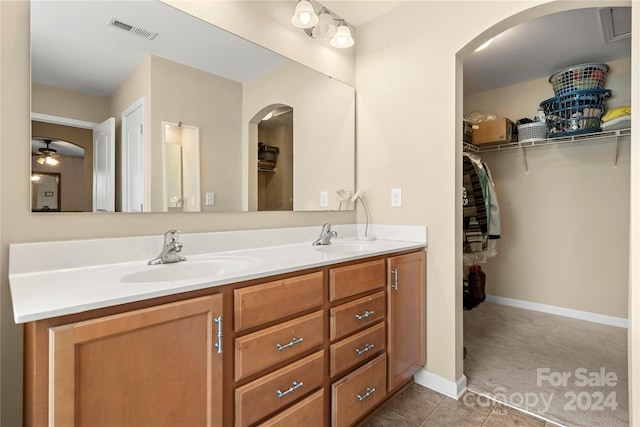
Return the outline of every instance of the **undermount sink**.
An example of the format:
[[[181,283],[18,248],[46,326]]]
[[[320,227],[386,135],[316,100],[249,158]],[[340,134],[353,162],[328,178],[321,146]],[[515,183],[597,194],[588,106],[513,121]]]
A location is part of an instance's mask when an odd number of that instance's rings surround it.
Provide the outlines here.
[[[217,259],[190,260],[174,263],[146,266],[143,270],[123,276],[120,281],[128,283],[165,282],[172,282],[184,280],[215,278],[215,277],[240,271],[250,266],[253,260],[249,258],[215,258]]]

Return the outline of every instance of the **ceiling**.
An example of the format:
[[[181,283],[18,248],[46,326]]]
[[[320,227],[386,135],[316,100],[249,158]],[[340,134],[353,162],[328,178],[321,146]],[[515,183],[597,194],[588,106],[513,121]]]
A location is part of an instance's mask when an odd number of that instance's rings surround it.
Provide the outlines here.
[[[601,63],[631,57],[631,38],[627,37],[615,42],[605,43],[598,6],[592,8],[571,10],[541,17],[516,26],[496,36],[488,48],[474,53],[464,63],[464,94],[471,94],[547,77],[559,70],[569,66],[592,62]],[[409,2],[401,1],[336,0],[321,2],[356,27],[363,25],[388,12]],[[621,8],[618,22],[622,23],[622,27],[630,26],[631,8]],[[593,5],[597,6],[598,2],[594,0]]]
[[[183,63],[240,82],[247,81],[264,70],[280,65],[284,58],[204,22],[190,17],[158,1],[34,1],[31,8],[32,30],[32,79],[37,82],[103,96],[110,95],[139,63],[147,52]],[[464,94],[470,94],[531,80],[543,78],[564,67],[589,62],[607,62],[631,56],[630,38],[608,44],[604,42],[598,7],[557,13],[526,22],[497,35],[489,47],[470,56],[464,63]],[[410,1],[330,0],[321,3],[356,27],[364,25]],[[111,16],[160,34],[152,41],[134,36],[125,31],[105,25]],[[74,42],[74,49],[61,48],[70,41]],[[234,61],[219,59],[234,56]],[[198,43],[187,42],[197,38]]]

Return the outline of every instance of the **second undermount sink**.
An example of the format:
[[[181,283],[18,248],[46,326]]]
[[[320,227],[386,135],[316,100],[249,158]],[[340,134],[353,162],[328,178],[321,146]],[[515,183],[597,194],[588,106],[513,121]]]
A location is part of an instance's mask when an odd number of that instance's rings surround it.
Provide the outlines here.
[[[253,260],[249,258],[233,257],[235,258],[214,258],[199,260],[188,260],[182,262],[147,266],[139,271],[123,276],[120,280],[127,283],[168,282],[172,282],[202,278],[203,279],[213,279],[219,276],[240,271],[247,268],[252,264]]]

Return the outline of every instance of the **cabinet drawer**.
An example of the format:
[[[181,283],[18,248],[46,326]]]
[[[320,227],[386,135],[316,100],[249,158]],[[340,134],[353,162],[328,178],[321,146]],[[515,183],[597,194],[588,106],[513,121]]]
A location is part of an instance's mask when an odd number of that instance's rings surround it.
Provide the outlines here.
[[[330,346],[330,374],[332,377],[370,358],[377,353],[385,348],[385,327],[384,323],[380,323],[361,332]]]
[[[332,385],[332,426],[336,427],[349,426],[379,403],[386,396],[386,355],[383,354]]]
[[[277,363],[284,361],[315,347],[321,345],[324,341],[324,321],[323,310],[313,313],[242,337],[235,339],[235,380],[239,380]]]
[[[235,407],[236,425],[247,426],[287,405],[322,385],[324,380],[324,354],[322,350],[318,352],[236,389],[235,394]]]
[[[376,261],[366,262],[347,266],[330,269],[329,278],[329,287],[330,301],[333,301],[367,291],[385,287],[385,260],[378,260]]]
[[[377,322],[384,318],[384,311],[385,305],[383,292],[374,294],[330,309],[330,337],[331,341],[335,340],[355,331]]]
[[[323,302],[323,272],[318,272],[234,290],[234,328],[236,332],[263,324],[310,309],[322,306]]]
[[[260,424],[260,427],[289,427],[294,426],[317,427],[324,427],[324,389],[321,389],[293,406],[270,419],[267,422]]]

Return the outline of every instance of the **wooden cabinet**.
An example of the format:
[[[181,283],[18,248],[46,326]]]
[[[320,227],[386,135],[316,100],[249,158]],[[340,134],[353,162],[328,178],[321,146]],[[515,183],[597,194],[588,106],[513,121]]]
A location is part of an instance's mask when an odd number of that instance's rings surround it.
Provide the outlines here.
[[[324,351],[320,351],[236,389],[235,394],[235,400],[236,426],[248,426],[305,395],[321,386],[324,380]]]
[[[355,371],[338,381],[332,385],[332,427],[346,427],[351,425],[360,418],[376,406],[386,395],[386,355],[382,354],[372,361],[364,365]]]
[[[288,409],[283,411],[277,415],[260,425],[260,427],[290,427],[294,426],[315,427],[323,427],[325,423],[324,398],[324,389],[319,390]]]
[[[325,350],[324,310],[319,310],[303,316],[305,311],[323,306],[325,300],[324,272],[317,272],[234,290],[235,354],[235,381],[239,382],[257,374],[263,375],[235,389],[235,426],[249,426],[289,405],[322,386],[324,382]],[[272,324],[293,315],[300,315],[293,319],[243,335],[243,331],[256,326]],[[273,368],[285,362],[290,362],[277,370]],[[302,358],[314,349],[319,351]],[[304,411],[291,417],[302,416]]]
[[[222,362],[214,343],[216,320],[222,313],[222,295],[218,294],[50,328],[50,426],[77,426],[106,427],[130,425],[222,426]]]
[[[118,426],[123,425],[217,426],[279,426],[302,425],[309,427],[349,426],[357,423],[391,394],[398,391],[425,362],[425,258],[423,250],[395,256],[381,256],[228,285],[33,322],[25,326],[25,426]]]
[[[324,318],[323,311],[318,311],[311,314],[240,337],[236,339],[235,360],[235,380],[238,381],[269,367],[293,358],[315,347],[320,347],[324,342]]]
[[[388,267],[387,324],[388,387],[389,392],[394,390],[408,379],[420,368],[424,365],[426,360],[425,335],[425,253],[422,251],[413,253],[387,258]]]
[[[234,307],[235,331],[238,332],[270,322],[310,309],[322,306],[324,301],[323,284],[323,271],[253,286],[238,289],[234,291]]]

